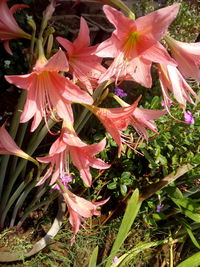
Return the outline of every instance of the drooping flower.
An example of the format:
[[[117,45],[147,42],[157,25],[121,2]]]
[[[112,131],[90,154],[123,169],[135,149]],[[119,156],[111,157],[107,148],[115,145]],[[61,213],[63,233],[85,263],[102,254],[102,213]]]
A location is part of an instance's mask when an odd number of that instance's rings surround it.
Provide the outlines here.
[[[193,117],[191,112],[190,111],[186,111],[184,115],[184,120],[187,124],[191,125],[195,123],[195,121]]]
[[[127,107],[113,108],[102,108],[94,106],[87,106],[90,111],[94,113],[104,126],[106,130],[112,137],[118,145],[119,149],[118,150],[118,156],[122,155],[120,151],[125,152],[124,148],[122,144],[127,142],[123,139],[122,135],[122,131],[126,129],[128,129],[127,128],[131,121],[131,116],[133,112],[136,108],[139,101],[141,97],[139,97],[133,104]]]
[[[169,36],[165,36],[165,40],[170,48],[171,51],[175,59],[178,64],[178,68],[182,74],[185,78],[193,78],[198,82],[200,82],[200,42],[194,43],[187,43],[178,41],[174,39]]]
[[[32,73],[24,75],[15,75],[5,76],[6,80],[11,83],[16,85],[17,87],[22,88],[27,90],[27,97],[24,109],[20,119],[21,122],[27,122],[33,117],[34,119],[32,123],[31,130],[32,131],[36,130],[43,117],[46,121],[49,115],[56,119],[55,110],[58,115],[62,119],[72,123],[73,121],[73,115],[71,107],[71,102],[75,102],[92,103],[93,101],[92,97],[84,91],[74,84],[69,80],[57,72],[62,71],[68,71],[68,65],[67,60],[63,51],[59,50],[58,52],[47,61],[44,57],[38,59]]]
[[[171,58],[164,47],[159,42],[166,32],[169,25],[175,18],[178,12],[180,4],[176,3],[171,6],[166,7],[148,14],[135,20],[126,17],[119,11],[109,6],[104,5],[103,9],[109,21],[114,25],[116,29],[110,38],[100,44],[97,49],[95,55],[102,57],[112,57],[114,60],[105,73],[101,77],[99,82],[107,80],[111,77],[115,76],[117,81],[120,78],[124,78],[127,76],[132,77],[133,80],[147,86],[151,86],[151,80],[149,80],[151,62],[159,62],[159,63],[176,65],[175,61]],[[141,67],[146,73],[141,76],[140,77]]]
[[[148,134],[147,129],[149,129],[157,134],[158,134],[156,124],[154,121],[154,120],[159,118],[163,116],[166,112],[165,110],[153,110],[141,108],[136,107],[132,114],[132,119],[131,121],[134,128],[135,128],[139,135],[142,135],[147,141],[148,139]]]
[[[79,81],[92,95],[93,91],[93,84],[96,83],[100,76],[106,69],[100,64],[102,59],[93,54],[97,46],[90,46],[90,42],[89,29],[87,23],[84,18],[81,17],[80,26],[80,30],[78,36],[74,42],[71,42],[65,38],[59,37],[56,38],[57,40],[63,47],[67,52],[68,59],[69,65],[69,71],[73,76],[74,82]]]
[[[70,214],[69,221],[73,228],[73,236],[71,240],[71,244],[73,244],[75,240],[75,236],[79,230],[81,222],[84,218],[88,218],[94,215],[100,215],[100,210],[97,210],[98,207],[106,203],[109,199],[97,202],[91,202],[83,198],[79,197],[68,190],[66,190],[66,191],[63,195],[65,200],[68,207],[69,213]]]
[[[38,162],[34,159],[31,157],[26,153],[20,149],[10,135],[5,128],[4,124],[3,126],[0,127],[0,154],[3,154],[14,155],[25,159],[31,161],[38,166]]]
[[[62,128],[62,133],[59,138],[55,141],[51,147],[49,152],[49,156],[43,157],[37,157],[38,161],[45,163],[50,163],[51,165],[42,179],[38,184],[39,185],[41,184],[53,173],[50,185],[54,184],[58,178],[63,176],[65,173],[69,173],[69,169],[68,156],[71,156],[72,162],[77,169],[79,170],[80,176],[85,184],[90,187],[92,183],[92,177],[90,171],[90,167],[98,169],[106,169],[111,166],[98,158],[93,157],[104,149],[106,143],[105,139],[96,144],[88,145],[81,141],[81,140],[76,134],[73,128],[68,123],[68,128],[66,127]]]
[[[8,53],[12,55],[12,51],[10,49],[9,44],[9,40],[20,38],[32,39],[31,38],[31,36],[22,30],[17,23],[13,15],[16,11],[22,8],[28,8],[29,6],[22,4],[18,4],[14,5],[9,9],[7,5],[7,0],[0,0],[0,40],[2,40],[5,48]]]
[[[194,103],[190,95],[191,95],[198,100],[199,100],[198,96],[197,95],[192,89],[183,77],[176,67],[170,65],[164,66],[166,65],[159,64],[158,66],[159,78],[162,91],[164,100],[165,106],[169,113],[169,108],[171,104],[172,100],[170,98],[168,91],[169,90],[172,92],[174,97],[181,106],[185,109],[186,107],[186,101],[190,102],[190,103],[194,104]]]

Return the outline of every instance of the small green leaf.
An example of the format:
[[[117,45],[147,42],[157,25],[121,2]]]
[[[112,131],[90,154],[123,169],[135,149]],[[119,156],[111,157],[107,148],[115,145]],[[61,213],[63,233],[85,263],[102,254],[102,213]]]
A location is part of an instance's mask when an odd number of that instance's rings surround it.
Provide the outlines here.
[[[127,186],[125,184],[121,184],[120,186],[120,190],[122,195],[125,196],[127,192]]]
[[[131,175],[131,173],[129,172],[123,172],[121,175],[121,179],[129,179]]]
[[[113,190],[117,188],[117,183],[115,182],[113,182],[107,185],[107,187],[108,189]]]

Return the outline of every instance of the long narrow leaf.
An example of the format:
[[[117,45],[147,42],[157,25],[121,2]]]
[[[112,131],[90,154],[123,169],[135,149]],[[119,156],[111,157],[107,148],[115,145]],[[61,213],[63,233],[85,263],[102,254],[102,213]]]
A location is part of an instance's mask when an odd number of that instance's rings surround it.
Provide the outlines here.
[[[179,267],[198,267],[200,264],[200,252],[198,252],[196,253],[184,261],[182,262],[178,265],[176,266]]]
[[[133,223],[136,216],[139,211],[141,204],[141,202],[138,202],[139,196],[139,192],[137,188],[133,193],[129,201],[121,224],[115,241],[112,248],[111,252],[109,256],[105,267],[110,267],[113,259],[120,247],[123,243],[127,237]]]
[[[98,246],[96,246],[92,253],[89,263],[88,267],[96,267],[97,265],[96,266],[98,254]]]

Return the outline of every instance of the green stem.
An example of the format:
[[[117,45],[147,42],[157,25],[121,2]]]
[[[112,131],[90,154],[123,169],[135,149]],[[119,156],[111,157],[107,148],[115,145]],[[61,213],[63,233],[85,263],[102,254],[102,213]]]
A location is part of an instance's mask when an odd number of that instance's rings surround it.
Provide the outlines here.
[[[15,112],[11,121],[11,124],[9,132],[12,138],[15,139],[17,131],[18,130],[21,113],[21,110],[23,110],[24,105],[26,97],[26,90],[22,90]],[[8,155],[4,156],[3,155],[2,160],[0,166],[0,171],[1,169],[0,176],[0,190],[1,202],[2,200],[2,192],[7,168],[10,156]]]
[[[25,123],[21,125],[19,131],[16,141],[16,144],[20,147],[21,147],[24,139],[24,135],[25,136],[28,124],[29,123]],[[20,158],[16,156],[14,157],[13,158],[10,170],[10,174],[9,176],[11,175],[12,176],[15,171],[17,163],[19,159]]]
[[[27,162],[27,161],[22,159],[20,160],[15,172],[11,178],[10,176],[10,178],[5,189],[4,193],[2,197],[0,213],[1,214],[3,213],[5,208],[6,208],[9,197],[13,188],[13,186],[19,175],[25,166]],[[29,146],[27,149],[27,153],[30,155],[32,155],[41,142],[44,138],[48,132],[46,125],[44,125],[41,130],[40,126],[35,132],[30,141]],[[48,123],[49,125],[49,129],[56,123],[50,119]]]
[[[56,192],[55,190],[50,196],[50,197],[44,200],[38,204],[34,206],[29,206],[31,207],[27,208],[23,215],[23,216],[20,220],[17,225],[17,228],[20,228],[23,223],[27,217],[30,213],[31,212],[45,205],[49,205],[52,201],[58,197],[59,195],[58,191]],[[45,191],[46,193],[46,190]]]
[[[92,114],[91,114],[87,108],[84,108],[81,114],[76,122],[74,126],[74,130],[75,129],[77,133],[79,133]],[[94,101],[97,101],[96,105],[99,105],[102,101],[101,97],[103,92],[108,85],[114,81],[110,80],[109,81],[103,82],[100,86],[96,88],[92,97],[93,97]]]

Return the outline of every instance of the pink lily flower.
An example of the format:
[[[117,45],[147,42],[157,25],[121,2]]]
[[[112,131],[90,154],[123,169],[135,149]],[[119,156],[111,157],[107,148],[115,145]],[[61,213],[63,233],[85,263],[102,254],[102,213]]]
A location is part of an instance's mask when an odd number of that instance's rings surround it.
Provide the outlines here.
[[[126,17],[119,11],[109,6],[105,5],[103,9],[109,21],[114,25],[116,29],[110,38],[100,44],[97,48],[95,55],[102,57],[109,57],[114,58],[113,62],[105,73],[101,77],[99,81],[100,82],[107,80],[115,75],[117,79],[126,77],[127,75],[133,79],[133,80],[148,86],[152,84],[148,79],[151,62],[157,62],[167,64],[176,65],[176,63],[169,55],[164,47],[159,42],[166,32],[169,25],[175,18],[179,9],[180,4],[174,4],[172,5],[161,9],[148,14],[135,20]],[[140,77],[141,70],[140,72],[141,67],[148,73]]]
[[[68,64],[67,60],[63,51],[59,50],[55,55],[51,57],[48,61],[44,58],[39,58],[37,61],[32,73],[24,75],[17,75],[5,76],[6,80],[16,86],[27,90],[27,97],[24,109],[20,119],[21,122],[27,122],[33,117],[34,119],[32,123],[31,130],[32,131],[36,130],[43,117],[47,122],[47,116],[51,115],[54,120],[57,120],[55,112],[56,111],[59,117],[73,124],[73,115],[71,107],[71,102],[80,102],[90,104],[94,102],[91,96],[74,84],[69,80],[57,72],[62,71],[68,71]]]
[[[118,157],[120,157],[121,153],[122,152],[120,151],[125,152],[125,150],[122,144],[126,144],[125,138],[124,140],[122,136],[122,131],[127,129],[127,128],[131,121],[131,116],[134,111],[136,108],[139,101],[141,97],[139,97],[132,105],[127,107],[113,108],[101,108],[94,106],[87,106],[87,108],[93,112],[101,122],[104,126],[106,130],[112,137],[118,145],[119,147],[118,153]]]
[[[45,163],[50,163],[51,165],[46,173],[42,179],[38,184],[39,185],[41,184],[53,173],[50,185],[54,184],[59,177],[63,177],[64,173],[69,173],[69,164],[67,158],[70,154],[73,163],[79,171],[81,177],[86,186],[91,186],[92,182],[92,178],[89,167],[92,167],[98,169],[106,169],[111,166],[98,158],[93,157],[104,149],[106,144],[106,140],[104,139],[98,143],[90,145],[85,144],[76,134],[72,127],[68,128],[64,127],[60,136],[53,144],[49,152],[49,156],[43,157],[37,157],[38,161]]]
[[[73,76],[74,82],[79,81],[92,95],[93,91],[93,84],[96,83],[100,76],[106,69],[100,64],[102,59],[93,54],[97,46],[90,46],[90,42],[89,29],[87,23],[84,18],[81,17],[80,26],[80,30],[77,38],[73,43],[66,39],[61,37],[56,37],[57,40],[63,47],[67,52],[68,59],[69,65],[69,71]]]
[[[13,15],[16,11],[22,8],[27,8],[30,6],[22,4],[18,4],[14,5],[9,9],[7,5],[7,0],[0,0],[0,40],[2,40],[4,45],[4,47],[8,53],[12,55],[12,51],[10,49],[9,44],[9,40],[20,38],[32,39],[31,38],[31,36],[23,31],[18,25]]]
[[[69,221],[73,228],[73,236],[71,240],[71,245],[73,244],[75,240],[75,236],[78,232],[80,227],[81,222],[84,218],[88,218],[94,215],[101,215],[100,210],[97,210],[98,207],[106,203],[109,199],[97,202],[91,202],[83,198],[79,197],[68,190],[66,190],[63,194],[65,200],[70,214]]]
[[[148,141],[148,133],[146,129],[146,128],[149,129],[155,133],[158,134],[156,124],[154,121],[154,120],[159,118],[163,116],[166,112],[166,110],[153,110],[141,108],[136,107],[136,108],[133,112],[132,117],[132,121],[131,121],[133,126],[138,133],[138,134],[142,136]]]
[[[4,124],[3,126],[0,127],[0,154],[3,154],[14,155],[25,159],[31,161],[38,166],[38,162],[34,159],[31,157],[26,153],[20,149],[12,138],[9,134],[5,128]]]
[[[174,39],[169,36],[165,36],[165,40],[169,46],[172,53],[174,57],[178,64],[178,68],[182,74],[185,78],[193,78],[198,82],[200,83],[200,68],[199,70],[200,64],[200,42],[194,43],[187,43],[178,41]]]
[[[159,78],[163,95],[165,106],[168,112],[169,112],[169,108],[172,102],[169,95],[168,90],[169,90],[173,93],[174,97],[181,106],[185,109],[186,107],[186,101],[190,102],[190,103],[194,104],[194,103],[190,95],[191,95],[198,100],[199,100],[199,98],[195,92],[192,89],[183,77],[177,68],[173,66],[167,65],[167,66],[160,64],[158,66]]]

